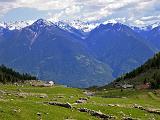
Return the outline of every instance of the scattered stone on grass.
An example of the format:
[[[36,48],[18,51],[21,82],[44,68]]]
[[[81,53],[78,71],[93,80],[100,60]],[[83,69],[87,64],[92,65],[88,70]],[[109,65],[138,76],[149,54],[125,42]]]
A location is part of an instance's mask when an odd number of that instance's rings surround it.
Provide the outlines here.
[[[120,105],[118,104],[108,104],[108,106],[113,107],[120,107]]]
[[[57,98],[66,98],[63,96],[57,96]]]
[[[123,116],[126,116],[126,114],[122,111],[118,112]]]
[[[83,100],[87,101],[89,99],[87,98],[79,98],[79,100]]]
[[[135,105],[132,107],[137,108],[141,110],[145,110],[145,108],[144,107],[137,104],[133,104]]]
[[[77,100],[76,103],[85,103],[87,101],[83,100]]]
[[[89,114],[98,118],[105,119],[106,120],[111,119],[115,119],[116,117],[115,116],[107,115],[99,111],[96,111],[85,108],[79,108],[77,109],[81,112],[84,112],[89,113]]]
[[[6,95],[10,96],[13,95],[9,93]]]
[[[45,95],[41,95],[40,98],[47,98],[49,96]]]
[[[137,118],[127,117],[123,117],[123,120],[140,120]]]
[[[49,103],[47,104],[59,106],[71,109],[72,107],[72,105],[71,104],[67,102],[67,103],[54,102],[43,102],[45,103]]]
[[[69,98],[74,98],[74,96],[70,96]]]
[[[160,110],[158,109],[149,108],[145,110],[148,112],[151,113],[159,114],[160,116]]]
[[[49,115],[49,113],[44,113],[47,115]]]
[[[18,95],[18,97],[22,98],[26,98],[26,95],[25,95],[21,93],[16,94]]]
[[[22,92],[22,90],[20,89],[17,90],[20,92]]]
[[[54,98],[50,101],[59,101],[55,98]]]
[[[36,115],[41,116],[41,113],[39,112],[36,113],[38,114]]]
[[[75,102],[77,103],[84,103],[88,101],[88,98],[78,98],[80,99]]]
[[[136,104],[135,103],[133,107],[138,109],[143,110],[147,112],[156,114],[160,115],[160,109],[147,108],[145,108],[142,106]]]
[[[95,94],[95,92],[85,91],[84,94],[88,96],[94,96]]]
[[[37,112],[38,120],[42,120],[42,114],[39,112]]]
[[[2,95],[6,93],[5,91],[1,90],[0,89],[0,94],[2,94]]]
[[[126,99],[128,97],[122,97],[122,99]]]
[[[13,111],[17,113],[21,112],[21,110],[19,109],[13,109]]]

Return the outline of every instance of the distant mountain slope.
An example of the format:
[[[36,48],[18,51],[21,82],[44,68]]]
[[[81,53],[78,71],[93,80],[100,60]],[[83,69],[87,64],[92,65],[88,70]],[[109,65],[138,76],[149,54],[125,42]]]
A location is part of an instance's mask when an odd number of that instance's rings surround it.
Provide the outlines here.
[[[93,85],[102,85],[106,82],[110,82],[113,78],[112,73],[112,69],[108,65],[101,62],[92,57],[87,50],[86,45],[82,42],[81,38],[76,36],[54,24],[41,19],[31,25],[20,30],[9,31],[3,34],[2,37],[0,47],[0,63],[2,63],[12,67],[19,71],[24,72],[28,72],[37,75],[40,79],[49,80],[53,80],[59,83],[68,85],[74,87],[87,87]]]
[[[8,68],[3,65],[1,65],[0,68],[0,83],[9,83],[22,82],[26,80],[36,80],[37,78],[28,74],[21,74],[18,72],[17,72],[10,68]]]
[[[150,31],[148,33],[147,31],[146,38],[148,39],[149,43],[154,45],[158,50],[159,52],[160,50],[160,26],[159,26],[157,27],[156,27]]]
[[[157,53],[154,57],[150,59],[141,66],[131,72],[128,73],[121,77],[120,77],[113,82],[112,84],[117,83],[127,83],[137,85],[143,84],[149,82],[150,82],[153,88],[160,88],[160,53]]]
[[[149,45],[150,43],[150,47],[151,45],[153,49],[154,48],[157,52],[160,51],[160,23],[158,24],[159,23],[155,24],[152,25],[148,26],[147,26],[144,28],[133,27],[132,29],[144,38],[146,39],[146,43],[147,41]]]
[[[132,30],[132,29],[125,25],[118,23],[114,24],[110,23],[105,25],[102,24],[98,27],[96,29],[92,30],[89,36],[85,41],[86,41],[92,54],[96,56],[97,59],[104,62],[105,63],[109,64],[114,71],[113,73],[115,77],[132,70],[140,65],[144,62],[154,54],[154,51],[141,36]]]
[[[155,39],[158,39],[158,29],[153,27],[146,29],[149,31],[144,31],[144,34],[140,33],[142,32],[140,28],[131,28],[125,25],[118,23],[99,24],[93,23],[86,23],[76,22],[76,21],[71,24],[63,22],[57,22],[53,23],[42,19],[40,19],[32,24],[28,24],[24,22],[22,22],[15,24],[0,24],[0,64],[4,64],[11,67],[16,69],[17,71],[30,73],[36,75],[38,78],[46,80],[53,80],[59,83],[68,85],[74,87],[87,87],[95,85],[103,85],[104,83],[108,83],[115,78],[125,73],[130,71],[144,63],[147,59],[154,55],[154,53],[158,51],[158,47],[154,46],[160,42]],[[156,35],[151,33],[151,37],[145,35],[149,35],[150,30],[155,30]],[[152,42],[152,41],[156,40],[155,45]],[[154,40],[150,39],[153,38]]]

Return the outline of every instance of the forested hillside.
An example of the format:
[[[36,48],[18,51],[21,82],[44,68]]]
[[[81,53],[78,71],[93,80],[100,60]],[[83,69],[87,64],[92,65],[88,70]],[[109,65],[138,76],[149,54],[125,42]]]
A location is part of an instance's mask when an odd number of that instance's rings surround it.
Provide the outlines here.
[[[160,88],[160,53],[157,53],[154,57],[150,59],[144,64],[131,72],[128,73],[123,76],[120,77],[113,82],[113,83],[117,82],[122,83],[127,83],[136,85],[148,83],[151,83],[151,87],[154,88]]]
[[[24,82],[26,80],[36,80],[37,78],[26,73],[25,74],[21,74],[18,72],[17,72],[10,68],[5,67],[7,66],[1,65],[0,68],[0,82],[5,84],[6,83],[11,83],[20,82]]]

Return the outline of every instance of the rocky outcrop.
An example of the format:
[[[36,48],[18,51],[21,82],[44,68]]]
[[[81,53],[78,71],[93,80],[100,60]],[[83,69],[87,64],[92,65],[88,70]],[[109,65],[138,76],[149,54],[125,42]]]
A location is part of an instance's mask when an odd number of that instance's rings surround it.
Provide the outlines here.
[[[150,113],[159,114],[160,116],[160,110],[156,109],[149,108],[145,110]]]
[[[138,120],[140,119],[129,117],[123,117],[123,120]]]
[[[132,107],[142,110],[143,110],[150,113],[159,114],[160,116],[160,109],[147,108],[145,108],[142,106],[136,104]]]
[[[88,101],[88,98],[80,98],[75,102],[78,103],[84,103]]]
[[[67,102],[67,103],[54,102],[47,102],[47,103],[51,105],[59,106],[67,108],[70,108],[71,110],[72,106],[71,104]],[[45,102],[45,103],[46,103],[46,102]]]
[[[79,108],[77,109],[81,112],[85,112],[88,113],[93,116],[106,120],[113,119],[115,119],[115,117],[110,115],[107,115],[99,111],[96,111],[85,108]]]
[[[4,95],[5,93],[6,95],[6,92],[2,90],[0,90],[0,94]]]
[[[84,94],[87,96],[94,96],[95,94],[95,92],[88,91],[84,91]]]

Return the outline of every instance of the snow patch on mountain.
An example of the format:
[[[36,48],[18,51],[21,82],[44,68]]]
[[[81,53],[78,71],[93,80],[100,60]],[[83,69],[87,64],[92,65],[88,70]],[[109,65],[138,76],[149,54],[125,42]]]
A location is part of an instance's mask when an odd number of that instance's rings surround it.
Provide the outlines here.
[[[113,25],[119,22],[113,19],[111,20],[109,20],[102,23],[105,24],[112,23]]]
[[[74,21],[72,22],[71,22],[68,24],[76,28],[77,29],[81,30],[85,32],[89,32],[101,24],[97,23],[93,23],[85,22],[78,21]]]
[[[149,31],[159,26],[160,26],[160,22],[155,22],[157,23],[153,23],[153,24],[141,27],[129,26],[134,30],[139,31],[143,31],[141,30],[145,31]]]
[[[157,27],[160,26],[160,22],[157,22],[151,25],[152,27],[152,29]]]
[[[42,19],[39,19],[32,24],[34,25],[39,25],[37,26],[42,27],[54,25],[54,23],[50,21]]]
[[[40,19],[36,21],[23,21],[7,22],[9,23],[4,22],[0,22],[0,27],[5,28],[11,30],[15,30],[15,29],[19,30],[23,28],[31,25],[36,23],[36,25],[38,25],[40,27],[55,25],[56,25],[62,29],[67,30],[67,31],[72,33],[74,28],[76,29],[87,33],[99,26],[101,24],[105,24],[112,23],[112,25],[119,23],[118,21],[113,19],[114,20],[109,20],[102,22],[101,23],[97,21],[98,22],[83,22],[79,20],[67,21],[58,21],[47,19],[49,20]],[[129,26],[134,30],[144,30],[146,31],[151,30],[159,26],[160,26],[160,22],[159,22],[146,26],[141,27],[137,26]]]
[[[0,27],[1,27],[11,30],[15,30],[15,29],[19,30],[32,24],[33,24],[34,21],[17,21],[13,22],[7,22],[9,23],[4,22],[0,22]]]
[[[97,23],[95,23],[83,22],[79,20],[75,20],[73,21],[51,21],[54,23],[59,26],[59,27],[63,29],[72,32],[70,31],[74,28],[81,31],[85,32],[89,32],[101,24]]]
[[[62,29],[67,31],[71,33],[74,32],[71,30],[75,29],[71,27],[73,26],[71,26],[67,23],[60,21],[53,23]]]

